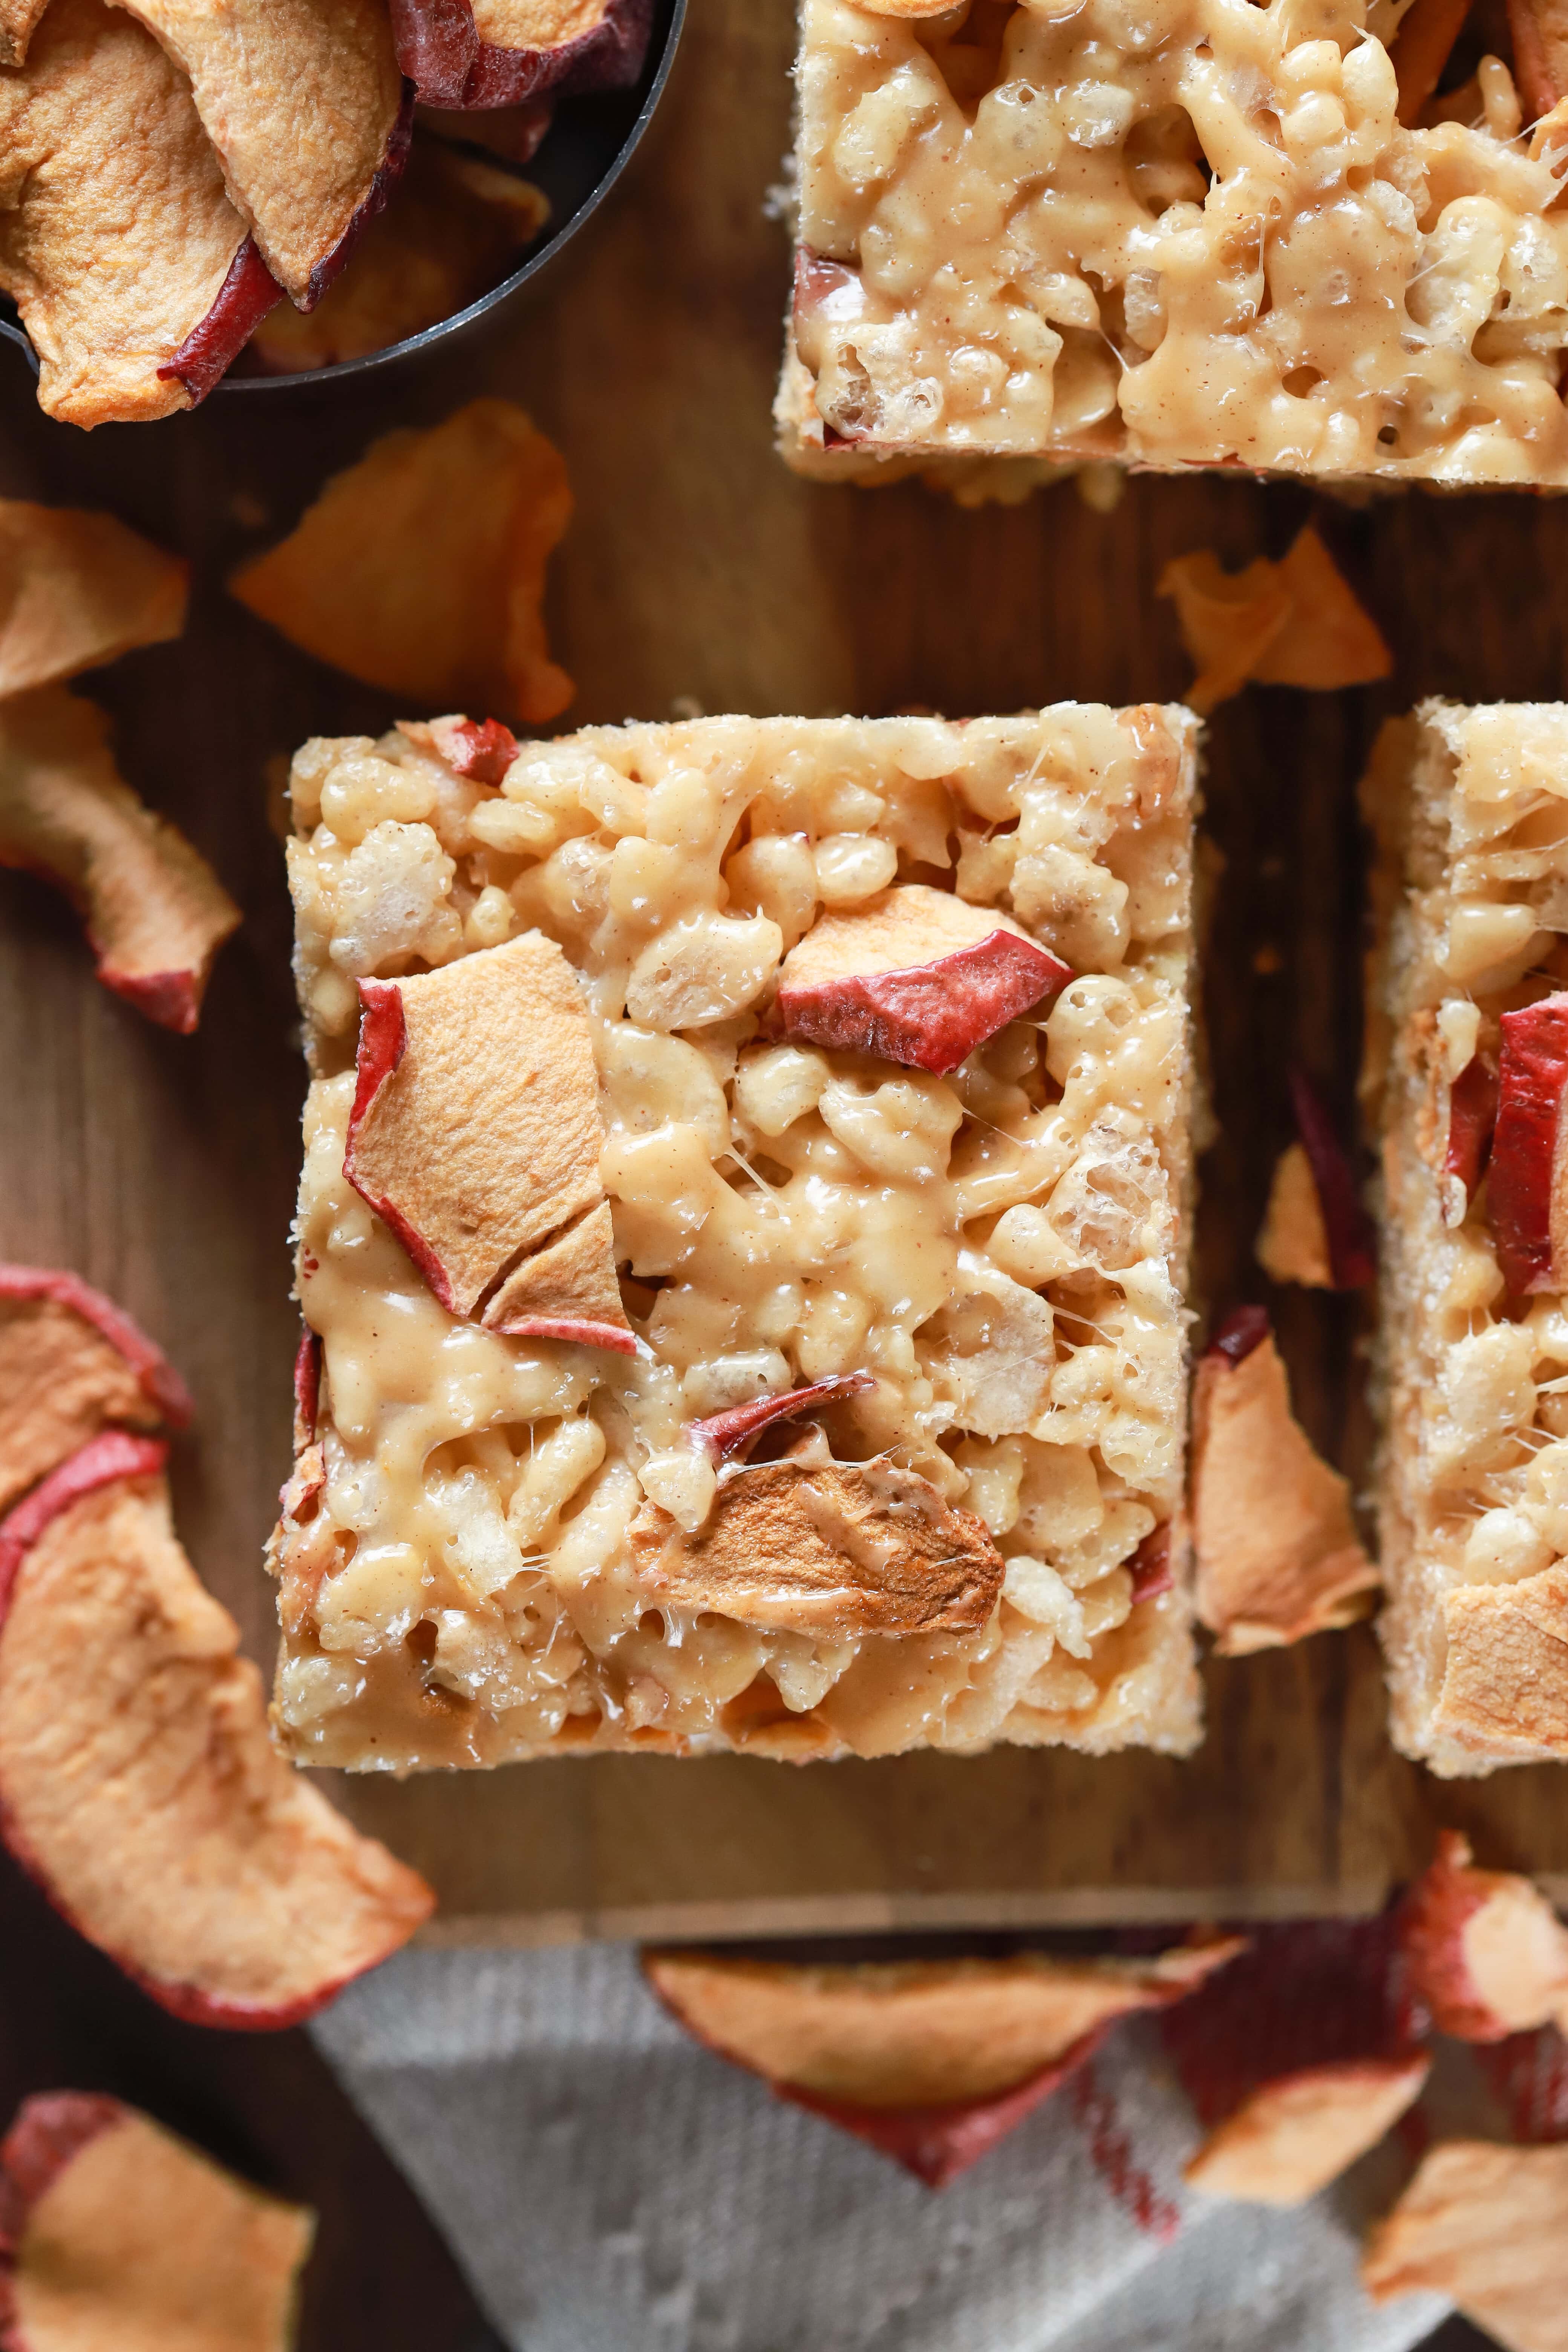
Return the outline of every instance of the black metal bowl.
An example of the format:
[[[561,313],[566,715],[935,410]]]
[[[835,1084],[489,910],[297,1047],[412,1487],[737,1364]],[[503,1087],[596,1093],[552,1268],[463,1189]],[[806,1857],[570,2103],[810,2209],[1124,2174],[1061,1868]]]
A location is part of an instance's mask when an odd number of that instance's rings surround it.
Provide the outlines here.
[[[685,21],[689,0],[656,0],[652,34],[643,72],[637,85],[625,91],[564,99],[558,104],[551,128],[526,169],[526,177],[542,189],[551,203],[550,224],[524,262],[493,289],[445,320],[375,352],[292,373],[228,373],[216,389],[218,394],[255,394],[313,386],[361,374],[426,351],[474,327],[510,301],[550,266],[611,192],[643,138],[668,82]],[[0,335],[18,346],[37,373],[37,356],[10,301],[0,299]]]

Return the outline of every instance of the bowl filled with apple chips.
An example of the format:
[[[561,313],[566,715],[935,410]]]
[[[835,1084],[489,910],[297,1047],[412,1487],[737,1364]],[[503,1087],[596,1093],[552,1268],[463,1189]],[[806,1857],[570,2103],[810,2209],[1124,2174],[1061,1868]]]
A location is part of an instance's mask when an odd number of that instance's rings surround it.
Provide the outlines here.
[[[149,420],[195,405],[220,382],[254,391],[378,365],[474,324],[537,275],[609,191],[640,140],[665,85],[685,15],[685,0],[246,0],[217,14],[190,0],[11,0],[0,16],[0,174],[20,193],[0,217],[0,330],[34,364],[45,413],[79,425]]]

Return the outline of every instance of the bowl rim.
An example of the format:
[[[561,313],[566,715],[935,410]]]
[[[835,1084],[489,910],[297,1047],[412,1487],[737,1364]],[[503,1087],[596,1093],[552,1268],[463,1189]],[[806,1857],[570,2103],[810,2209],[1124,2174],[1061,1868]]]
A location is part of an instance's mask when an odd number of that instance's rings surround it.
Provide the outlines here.
[[[225,375],[209,396],[263,394],[321,386],[355,377],[398,361],[413,359],[446,340],[472,329],[513,297],[554,261],[611,194],[641,143],[668,84],[687,19],[689,0],[672,0],[658,63],[637,115],[605,172],[553,238],[497,286],[458,311],[381,351],[287,374]],[[21,322],[0,317],[0,336],[20,348],[35,375],[39,368],[37,354]]]

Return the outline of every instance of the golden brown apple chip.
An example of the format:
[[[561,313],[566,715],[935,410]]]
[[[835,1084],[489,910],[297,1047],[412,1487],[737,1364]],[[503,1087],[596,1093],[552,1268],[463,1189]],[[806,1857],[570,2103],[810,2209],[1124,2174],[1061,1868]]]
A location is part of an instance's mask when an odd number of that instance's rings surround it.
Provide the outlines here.
[[[592,1343],[635,1349],[616,1282],[611,1223],[598,1169],[605,1140],[587,1007],[561,948],[535,931],[505,944],[401,982],[362,982],[357,1087],[343,1172],[397,1236],[443,1305],[455,1315],[474,1316],[500,1282],[494,1325],[525,1336],[531,1318],[570,1319]],[[618,1327],[607,1341],[597,1336],[604,1324]]]
[[[128,1315],[71,1272],[16,1265],[0,1265],[0,1509],[110,1424],[142,1430],[185,1426],[192,1413],[192,1402],[174,1367]]]
[[[1336,1287],[1318,1189],[1305,1148],[1299,1142],[1289,1146],[1276,1163],[1264,1223],[1256,1244],[1257,1260],[1274,1281],[1320,1288]]]
[[[1371,2296],[1379,2304],[1408,2293],[1426,2291],[1446,2295],[1510,2352],[1568,2352],[1568,2294],[1564,2294],[1564,2246],[1568,2244],[1568,2145],[1510,2147],[1474,2141],[1448,2141],[1431,2147],[1395,2208],[1373,2233],[1363,2259],[1363,2280]]]
[[[14,68],[23,65],[32,36],[48,4],[48,0],[0,0],[0,67]]]
[[[247,224],[272,276],[297,305],[308,309],[320,298],[353,232],[380,210],[405,159],[412,114],[395,58],[384,0],[115,0],[149,30],[188,79],[198,115],[220,163],[231,201]]]
[[[631,1528],[631,1548],[637,1581],[649,1604],[713,1611],[741,1622],[818,1634],[958,1633],[976,1630],[987,1622],[1000,1591],[1004,1565],[980,1520],[944,1504],[930,1482],[893,1464],[814,1463],[783,1459],[730,1473],[701,1530],[688,1535],[658,1507],[647,1503]]]
[[[190,568],[108,514],[42,506],[21,500],[0,500],[0,698],[75,676],[137,647],[177,638],[184,627]]]
[[[5,156],[5,206],[0,210],[0,285],[15,298],[40,362],[39,403],[49,415],[82,425],[153,418],[193,404],[217,378],[277,292],[233,205],[184,77],[149,33],[105,0],[53,0],[31,42],[24,69],[0,77],[0,152]]]
[[[82,915],[100,981],[160,1024],[186,1034],[195,1029],[215,951],[239,924],[240,914],[205,862],[176,829],[147,809],[120,777],[108,744],[108,721],[95,705],[52,687],[0,703],[0,865],[29,868],[57,882]]]
[[[1198,1614],[1217,1637],[1222,1654],[1241,1654],[1346,1623],[1363,1613],[1379,1576],[1359,1542],[1350,1510],[1348,1483],[1318,1456],[1291,1412],[1287,1377],[1271,1336],[1265,1333],[1237,1362],[1217,1345],[1201,1359],[1194,1376],[1192,1499]]]
[[[374,1841],[359,1835],[271,1747],[258,1670],[238,1655],[235,1623],[200,1584],[171,1529],[161,1443],[112,1431],[90,1441],[0,1522],[0,1834],[63,1915],[166,2007],[195,2022],[258,2030],[293,2024],[406,1941],[433,1906],[425,1884]]]
[[[253,2189],[133,2108],[102,2095],[63,2091],[26,2100],[0,2148],[0,2337],[19,2352],[286,2352],[293,2340],[298,2277],[314,2237],[314,2215]]]
[[[1431,2061],[1419,2053],[1405,2057],[1343,2060],[1310,2066],[1258,2085],[1237,2111],[1215,2126],[1184,2170],[1188,2184],[1209,2196],[1287,2207],[1310,2199],[1376,2144],[1420,2095]]]
[[[1501,1750],[1518,1755],[1568,1755],[1568,1568],[1561,1562],[1514,1583],[1462,1586],[1444,1598],[1447,1653],[1434,1727],[1443,1735],[1481,1751]]]
[[[368,228],[342,275],[308,315],[279,305],[258,326],[249,349],[272,373],[301,372],[367,355],[412,337],[466,308],[497,284],[549,222],[550,205],[542,192],[516,175],[417,136],[395,203]]]
[[[1375,625],[1342,577],[1316,531],[1304,528],[1281,562],[1258,558],[1239,574],[1226,573],[1213,550],[1202,549],[1166,565],[1157,592],[1174,602],[1183,641],[1201,672],[1184,698],[1194,710],[1206,714],[1250,681],[1330,691],[1386,677],[1393,659]]]
[[[1568,13],[1561,0],[1508,0],[1508,18],[1513,44],[1513,68],[1527,123],[1545,116],[1568,95]]]
[[[239,600],[302,649],[363,680],[440,709],[481,709],[539,724],[559,714],[574,689],[548,656],[542,610],[546,559],[564,532],[573,507],[563,459],[521,409],[501,399],[475,400],[434,429],[396,431],[377,440],[356,465],[333,478],[289,538],[237,573],[230,585]]]

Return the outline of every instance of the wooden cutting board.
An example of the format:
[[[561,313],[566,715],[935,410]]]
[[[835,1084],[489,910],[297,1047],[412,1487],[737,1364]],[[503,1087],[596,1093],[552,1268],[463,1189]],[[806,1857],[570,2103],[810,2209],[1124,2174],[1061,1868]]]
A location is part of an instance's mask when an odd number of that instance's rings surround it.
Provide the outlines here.
[[[1135,480],[1109,516],[1063,484],[1019,507],[963,511],[915,484],[871,493],[797,483],[773,456],[768,414],[788,279],[787,241],[769,198],[789,136],[790,0],[694,0],[682,56],[649,143],[610,207],[500,330],[418,370],[302,395],[221,395],[195,416],[86,436],[39,417],[20,361],[0,351],[5,491],[111,509],[194,558],[198,583],[185,641],[127,658],[93,685],[116,717],[126,773],[202,845],[247,909],[194,1041],[163,1035],[96,986],[73,923],[41,884],[0,877],[0,1246],[7,1256],[76,1266],[125,1302],[168,1347],[200,1402],[174,1468],[181,1530],[258,1658],[270,1654],[274,1601],[259,1559],[288,1459],[292,1309],[287,1252],[300,1096],[282,858],[268,819],[285,755],[310,732],[379,731],[397,707],[293,653],[224,596],[226,569],[289,525],[325,477],[392,424],[431,421],[481,390],[521,399],[567,453],[579,507],[552,580],[552,642],[580,686],[570,722],[666,718],[679,698],[712,712],[994,712],[1068,696],[1119,701],[1178,695],[1190,673],[1155,584],[1168,558],[1207,541],[1232,563],[1283,548],[1314,505],[1304,490],[1208,478]],[[408,1782],[339,1782],[342,1801],[432,1877],[443,1902],[434,1937],[464,1942],[1104,1922],[1370,1906],[1426,1856],[1438,1821],[1468,1830],[1486,1859],[1568,1877],[1568,1776],[1545,1767],[1445,1786],[1386,1748],[1376,1647],[1364,1631],[1208,1669],[1208,1743],[1192,1763],[1022,1750],[793,1769],[742,1759],[584,1759]],[[1360,891],[1353,780],[1378,716],[1434,690],[1472,699],[1561,696],[1568,602],[1568,506],[1523,496],[1412,497],[1327,510],[1326,528],[1398,652],[1392,686],[1333,698],[1254,690],[1219,713],[1209,740],[1207,831],[1222,860],[1205,991],[1220,1140],[1203,1163],[1201,1278],[1218,1303],[1262,1293],[1249,1256],[1274,1155],[1289,1136],[1285,1067],[1300,1058],[1349,1106],[1358,1034]],[[1278,1302],[1282,1339],[1313,1434],[1353,1466],[1365,1456],[1352,1378],[1357,1305],[1292,1293]]]

